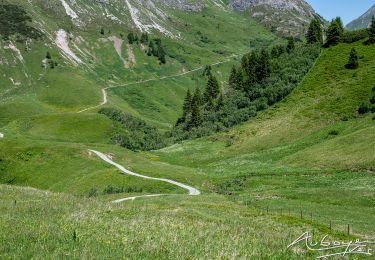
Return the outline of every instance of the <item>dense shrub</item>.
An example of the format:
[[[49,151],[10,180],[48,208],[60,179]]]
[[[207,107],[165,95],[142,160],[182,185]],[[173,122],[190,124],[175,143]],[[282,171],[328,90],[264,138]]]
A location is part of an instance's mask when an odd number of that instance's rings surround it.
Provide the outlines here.
[[[361,114],[365,114],[370,112],[371,110],[371,104],[368,102],[361,102],[358,109],[358,113]]]
[[[126,131],[112,136],[112,140],[117,144],[124,147],[134,151],[145,150],[150,150],[159,149],[165,146],[165,140],[162,134],[160,134],[156,128],[148,125],[142,120],[121,111],[111,108],[102,108],[99,112],[114,121],[118,122],[124,127]]]
[[[34,28],[29,25],[32,21],[31,17],[26,13],[24,9],[19,6],[2,2],[0,5],[0,33],[3,39],[8,41],[11,36],[16,36],[18,41],[23,41],[29,38],[34,39],[40,38],[43,35],[40,31]]]
[[[342,42],[345,43],[353,43],[358,41],[363,40],[369,37],[369,30],[367,29],[360,29],[362,30],[349,31],[345,31],[342,37]]]
[[[135,187],[129,186],[131,187],[126,187],[120,186],[122,187],[117,187],[110,185],[109,185],[103,190],[103,194],[110,194],[127,193],[139,193],[143,191],[143,189],[141,188]]]
[[[97,189],[94,187],[93,187],[88,191],[87,196],[88,198],[95,197],[98,195]]]

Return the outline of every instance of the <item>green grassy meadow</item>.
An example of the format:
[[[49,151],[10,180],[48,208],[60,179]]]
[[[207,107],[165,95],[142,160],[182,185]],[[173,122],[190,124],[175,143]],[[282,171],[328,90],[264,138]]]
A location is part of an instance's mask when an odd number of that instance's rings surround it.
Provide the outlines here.
[[[319,254],[300,248],[287,249],[287,245],[307,230],[319,238],[328,235],[330,239],[348,240],[357,239],[375,239],[375,114],[358,115],[359,103],[369,100],[375,81],[375,45],[367,46],[360,42],[339,45],[322,51],[314,66],[301,83],[287,98],[263,111],[249,121],[224,132],[203,138],[180,142],[156,151],[134,152],[113,144],[112,135],[126,130],[119,124],[97,113],[102,99],[102,88],[108,88],[108,103],[102,107],[117,108],[141,119],[163,132],[170,130],[182,112],[183,100],[188,89],[204,88],[206,81],[201,68],[188,74],[183,73],[217,62],[227,61],[212,68],[225,91],[231,67],[240,63],[241,54],[266,46],[284,42],[243,14],[224,11],[211,4],[201,12],[189,13],[169,9],[172,24],[181,32],[181,39],[162,38],[167,54],[167,65],[159,65],[156,58],[147,56],[145,46],[138,44],[130,46],[125,41],[121,48],[124,59],[128,59],[128,48],[132,49],[136,63],[126,69],[108,37],[127,33],[130,28],[108,25],[103,36],[97,27],[104,21],[96,20],[84,30],[73,26],[68,18],[49,8],[45,16],[40,6],[33,8],[27,2],[16,1],[47,24],[52,33],[61,27],[71,33],[69,42],[75,51],[81,50],[84,63],[73,67],[54,46],[35,41],[30,43],[31,52],[16,42],[25,62],[19,62],[15,54],[0,47],[0,54],[9,61],[9,66],[2,66],[0,82],[0,132],[5,134],[0,143],[0,258],[9,259],[29,258],[44,259],[68,258],[79,259],[213,259],[315,259]],[[93,154],[91,148],[111,156],[113,160],[130,170],[147,176],[171,179],[201,190],[202,196],[188,196],[185,190],[172,184],[125,175]],[[353,46],[357,49],[360,64],[357,70],[348,70],[344,67]],[[114,205],[111,200],[149,194],[165,194],[161,197],[143,198]],[[58,65],[53,69],[41,66],[48,50]],[[119,192],[108,192],[108,187],[115,187]],[[82,113],[77,112],[88,107],[95,107]],[[351,235],[345,234],[349,223]],[[330,221],[334,229],[328,228]]]
[[[128,258],[132,259],[147,258],[157,259],[188,258],[215,258],[219,256],[225,258],[266,258],[289,259],[312,258],[316,254],[295,250],[286,250],[287,245],[306,230],[311,228],[311,223],[300,222],[294,217],[265,215],[254,209],[234,203],[219,195],[205,195],[196,197],[174,196],[142,200],[121,204],[112,204],[95,199],[82,199],[70,195],[41,191],[30,188],[20,188],[1,185],[0,189],[2,196],[0,207],[2,212],[0,225],[2,230],[0,237],[2,255],[6,258],[28,257],[45,258]],[[329,232],[331,239],[353,239],[337,232]],[[314,228],[317,237],[328,231],[317,224]],[[21,244],[26,246],[16,248],[13,244]]]

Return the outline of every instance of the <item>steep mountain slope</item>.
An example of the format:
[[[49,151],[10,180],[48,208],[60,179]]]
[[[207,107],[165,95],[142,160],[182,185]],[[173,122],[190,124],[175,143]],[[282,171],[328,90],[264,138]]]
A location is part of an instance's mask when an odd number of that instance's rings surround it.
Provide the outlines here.
[[[349,30],[355,30],[359,29],[368,28],[371,22],[372,17],[375,15],[375,3],[368,11],[358,18],[349,23],[346,27]]]
[[[285,37],[295,36],[295,37],[303,35],[312,18],[319,17],[323,22],[323,20],[305,0],[276,0],[278,1],[270,0],[232,0],[229,5],[232,9],[240,11],[247,11],[252,17],[275,33]]]
[[[101,103],[101,88],[182,73],[216,62],[225,60],[234,54],[243,53],[254,47],[266,45],[278,39],[255,22],[240,14],[229,11],[226,6],[215,1],[205,1],[198,4],[185,1],[137,1],[133,0],[121,1],[55,0],[46,2],[38,0],[24,1],[14,0],[10,2],[16,4],[32,18],[31,25],[43,34],[41,38],[17,41],[18,34],[11,35],[10,40],[1,40],[0,84],[0,120],[5,124],[13,118],[52,112],[74,112]],[[148,43],[128,44],[127,35],[131,32],[136,32],[140,38],[140,32],[148,32],[150,40],[160,39],[166,53],[166,65],[160,65],[157,58],[147,55]],[[185,89],[183,81],[178,87]],[[13,17],[13,22],[17,24],[17,17]],[[225,33],[225,38],[217,32]],[[18,29],[22,32],[22,26]]]

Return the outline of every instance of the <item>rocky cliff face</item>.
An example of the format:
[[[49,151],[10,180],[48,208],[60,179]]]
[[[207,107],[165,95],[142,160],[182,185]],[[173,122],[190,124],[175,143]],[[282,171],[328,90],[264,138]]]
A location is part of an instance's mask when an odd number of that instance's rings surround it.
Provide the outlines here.
[[[229,3],[229,7],[234,10],[248,12],[252,17],[277,34],[285,37],[292,36],[297,37],[302,35],[305,31],[307,26],[313,17],[318,16],[311,6],[303,0],[233,0]]]
[[[352,30],[362,29],[365,28],[369,27],[372,18],[375,14],[375,3],[367,12],[357,19],[351,22],[347,25],[347,29]]]

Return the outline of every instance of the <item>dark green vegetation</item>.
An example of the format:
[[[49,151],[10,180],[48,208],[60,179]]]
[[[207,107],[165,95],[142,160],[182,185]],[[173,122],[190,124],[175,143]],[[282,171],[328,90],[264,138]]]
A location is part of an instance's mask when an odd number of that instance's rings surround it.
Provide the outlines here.
[[[310,24],[307,32],[306,37],[307,43],[312,44],[318,43],[319,44],[323,44],[323,30],[321,22],[319,19],[313,19]]]
[[[342,38],[344,33],[344,29],[342,21],[340,17],[336,17],[338,18],[333,19],[328,28],[327,31],[325,47],[330,47],[336,45],[342,41]]]
[[[353,49],[351,50],[348,62],[345,66],[347,69],[357,69],[359,66],[359,60],[357,52],[355,48],[351,48]]]
[[[234,66],[229,77],[229,87],[222,88],[214,75],[208,69],[208,78],[203,97],[201,97],[199,88],[197,88],[194,96],[188,91],[184,104],[182,117],[178,120],[175,128],[172,132],[172,136],[178,140],[205,136],[217,132],[226,130],[233,126],[246,121],[250,118],[256,116],[257,111],[261,111],[271,106],[284,99],[302,80],[312,66],[320,51],[319,45],[306,45],[302,44],[295,46],[292,39],[287,46],[279,45],[269,49],[263,49],[260,51],[254,51],[242,57],[241,65],[237,67]]]
[[[129,44],[140,44],[140,43],[145,45],[148,46],[147,55],[150,56],[154,56],[158,58],[160,64],[165,64],[166,62],[166,51],[165,51],[160,38],[153,39],[149,40],[149,37],[147,33],[142,33],[141,37],[139,38],[137,34],[132,32],[130,32],[127,37]]]
[[[375,113],[375,84],[373,88],[372,87],[372,92],[371,97],[368,102],[368,100],[366,100],[362,101],[359,106],[358,111],[359,114],[364,114],[371,113],[369,112]],[[375,116],[373,119],[374,120]]]
[[[373,16],[372,19],[372,21],[370,25],[369,32],[369,37],[368,41],[365,42],[368,44],[375,44],[375,16]]]
[[[7,2],[2,1],[0,4],[0,33],[4,41],[5,40],[9,40],[13,36],[15,36],[16,40],[23,42],[29,38],[33,39],[37,39],[41,37],[42,33],[38,30],[31,26],[32,18],[26,13],[24,9],[17,5],[12,4],[8,4]]]
[[[375,22],[374,18],[372,22],[368,28],[361,29],[349,31],[343,29],[341,18],[337,17],[332,21],[327,30],[327,38],[324,47],[329,47],[335,45],[339,43],[352,43],[367,39],[364,43],[368,45],[375,43]],[[309,35],[310,31],[309,30],[307,37],[309,40]]]
[[[125,130],[120,131],[120,133],[114,133],[111,139],[114,143],[134,151],[141,150],[145,151],[148,150],[154,150],[159,149],[165,146],[165,141],[162,135],[158,131],[155,127],[149,126],[142,120],[128,114],[115,109],[107,108],[102,108],[98,113],[104,115],[110,119],[120,124]]]

